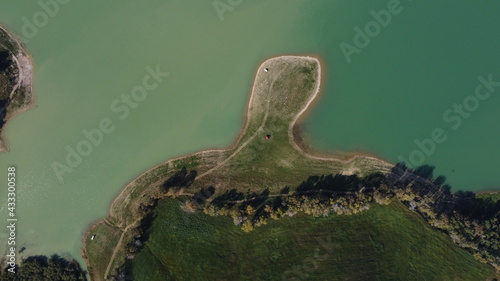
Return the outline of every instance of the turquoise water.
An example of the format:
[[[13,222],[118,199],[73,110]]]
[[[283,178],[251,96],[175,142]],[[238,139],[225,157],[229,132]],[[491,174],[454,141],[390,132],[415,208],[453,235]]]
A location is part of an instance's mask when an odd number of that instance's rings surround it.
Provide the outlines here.
[[[94,1],[69,1],[36,32],[26,30],[23,16],[31,22],[43,10],[37,2],[1,2],[0,20],[27,41],[26,45],[35,62],[35,89],[38,108],[19,116],[9,124],[6,131],[10,152],[0,155],[0,169],[5,175],[8,166],[15,165],[18,171],[18,244],[27,247],[25,254],[64,254],[79,258],[82,234],[91,222],[106,215],[111,201],[125,184],[148,168],[169,158],[208,148],[225,147],[234,140],[242,126],[245,107],[255,69],[263,59],[282,54],[309,54],[321,57],[326,75],[320,101],[304,121],[306,131],[314,147],[323,152],[355,150],[373,154],[396,162],[400,154],[406,157],[416,148],[413,140],[429,138],[435,128],[443,128],[449,138],[424,160],[438,167],[437,172],[445,175],[454,187],[472,190],[493,188],[500,183],[493,170],[499,163],[500,150],[496,141],[500,126],[495,110],[500,103],[500,98],[493,94],[456,130],[443,120],[442,113],[474,92],[478,76],[491,74],[500,82],[500,59],[496,53],[500,44],[496,11],[500,6],[497,2],[473,3],[455,0],[454,5],[401,1],[402,8],[369,44],[347,62],[340,47],[341,42],[353,43],[355,26],[363,27],[373,19],[370,10],[387,9],[387,1],[372,1],[368,3],[349,3],[345,1],[244,1],[223,14],[222,22],[211,1]],[[92,131],[105,117],[114,126],[79,164],[58,178],[53,168],[54,162],[66,165],[67,147],[78,151],[78,145],[86,140],[81,130]],[[148,73],[146,67],[157,68],[170,75],[148,92],[144,100],[136,103],[125,119],[112,105],[125,106],[120,99],[142,84]],[[6,181],[0,183],[0,198],[5,198]],[[6,218],[5,202],[1,202],[0,217]]]
[[[341,57],[341,51],[331,46],[338,46],[340,41],[353,42],[354,31],[346,29],[348,34],[337,37],[326,37],[322,43],[328,70],[327,79],[322,98],[305,122],[313,146],[324,152],[356,150],[379,156],[394,162],[404,159],[436,166],[436,174],[443,174],[455,189],[480,190],[498,189],[500,182],[496,172],[500,162],[498,107],[500,103],[500,87],[487,99],[479,102],[476,110],[474,101],[466,98],[475,95],[479,75],[487,78],[491,73],[494,81],[500,82],[500,58],[497,54],[500,44],[500,20],[493,11],[500,7],[498,3],[489,2],[477,3],[459,1],[452,3],[409,3],[401,2],[404,8],[400,14],[394,15],[390,24],[379,33],[359,55],[353,55],[351,64]],[[441,128],[448,138],[442,143],[435,143],[435,149],[428,143],[426,151],[418,147],[414,142],[432,138],[432,131]],[[472,110],[466,118],[454,112],[453,104],[462,104],[465,100]],[[372,19],[369,13],[359,11],[364,19],[349,20],[348,26],[363,26]],[[422,152],[423,158],[409,155],[416,150]],[[365,10],[376,9],[381,3],[372,3]],[[334,26],[336,21],[332,19],[324,26]],[[457,115],[461,120],[461,124],[456,123]],[[448,112],[447,119],[442,116]]]

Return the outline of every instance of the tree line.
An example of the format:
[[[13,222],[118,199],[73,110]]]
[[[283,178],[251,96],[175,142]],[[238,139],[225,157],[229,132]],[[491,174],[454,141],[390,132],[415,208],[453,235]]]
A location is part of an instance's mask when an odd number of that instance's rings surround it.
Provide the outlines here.
[[[500,202],[476,197],[475,193],[468,191],[458,191],[453,193],[444,176],[433,177],[434,167],[425,165],[411,170],[403,163],[398,163],[388,174],[377,173],[364,177],[353,175],[321,175],[311,176],[294,188],[286,187],[277,195],[270,195],[267,190],[259,194],[243,194],[235,189],[227,191],[202,206],[203,213],[213,216],[231,216],[235,225],[240,225],[243,231],[250,231],[254,228],[285,216],[293,216],[300,212],[317,217],[333,215],[351,215],[367,210],[374,204],[388,204],[393,200],[398,200],[410,209],[418,213],[433,227],[447,234],[456,244],[472,253],[475,258],[500,270]]]
[[[0,274],[0,281],[80,281],[87,281],[86,274],[75,260],[67,260],[56,255],[49,257],[43,256],[31,256],[23,260],[20,265],[16,265],[15,273],[8,272],[6,267]]]
[[[271,220],[277,220],[286,216],[293,216],[301,212],[316,217],[323,217],[333,215],[352,215],[369,209],[375,204],[389,204],[395,200],[399,201],[412,210],[420,214],[430,225],[446,234],[459,246],[468,250],[479,262],[488,263],[500,271],[500,201],[478,198],[473,192],[465,191],[451,192],[451,187],[445,183],[445,177],[433,175],[434,167],[425,165],[411,170],[403,163],[398,163],[387,173],[376,173],[363,177],[355,175],[312,175],[295,187],[286,186],[277,194],[270,194],[269,189],[259,193],[253,192],[244,193],[235,188],[218,194],[213,186],[205,186],[182,204],[183,209],[190,212],[201,211],[210,216],[229,216],[243,231],[248,232],[259,226],[267,224]],[[140,209],[144,216],[143,223],[134,230],[134,240],[127,245],[129,259],[142,248],[147,239],[150,225],[154,219],[152,212],[160,198],[176,196],[181,189],[189,187],[195,181],[197,172],[181,168],[160,185],[160,197],[151,199],[148,204],[141,205]],[[128,280],[130,272],[126,267],[121,267],[115,276],[117,280]]]

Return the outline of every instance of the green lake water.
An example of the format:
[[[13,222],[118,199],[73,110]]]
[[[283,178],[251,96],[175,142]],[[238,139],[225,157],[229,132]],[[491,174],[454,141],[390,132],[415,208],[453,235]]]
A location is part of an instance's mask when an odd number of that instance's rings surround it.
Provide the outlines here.
[[[490,1],[475,3],[461,0],[445,3],[423,3],[416,1],[401,1],[399,10],[367,45],[352,56],[349,64],[339,46],[343,42],[354,44],[355,26],[363,27],[374,19],[369,11],[385,9],[391,1],[350,2],[346,1],[243,1],[223,14],[222,22],[211,1],[178,0],[118,1],[74,1],[64,4],[45,22],[37,1],[5,1],[0,4],[0,21],[24,39],[35,64],[35,93],[38,107],[19,116],[9,123],[6,132],[10,152],[0,154],[1,189],[0,218],[7,218],[5,194],[7,166],[17,167],[18,222],[17,239],[18,247],[26,247],[25,255],[58,253],[79,258],[82,234],[93,221],[106,215],[111,201],[129,181],[150,167],[167,159],[208,148],[222,148],[232,143],[242,126],[246,103],[256,67],[266,58],[284,54],[309,54],[322,58],[325,74],[319,101],[303,122],[305,131],[313,146],[320,152],[361,151],[396,162],[401,154],[406,159],[417,147],[414,141],[431,138],[433,129],[441,128],[448,138],[425,156],[425,163],[437,166],[437,173],[445,175],[453,188],[479,191],[500,186],[496,170],[500,163],[498,108],[500,104],[500,88],[484,101],[454,130],[455,122],[446,122],[442,115],[455,104],[474,94],[480,75],[500,81],[500,33],[499,2]],[[61,183],[51,167],[55,161],[65,164],[68,146],[73,149],[86,138],[81,131],[96,129],[103,118],[108,118],[115,128],[70,172],[63,174]],[[111,106],[125,106],[120,97],[143,83],[147,66],[170,74],[124,117]],[[41,27],[26,30],[24,18],[33,23],[33,16]],[[0,239],[6,241],[7,232],[1,228]]]

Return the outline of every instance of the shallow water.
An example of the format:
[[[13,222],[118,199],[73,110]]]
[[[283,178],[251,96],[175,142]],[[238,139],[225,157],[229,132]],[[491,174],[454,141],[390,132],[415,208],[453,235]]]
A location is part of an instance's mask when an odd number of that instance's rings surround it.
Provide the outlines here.
[[[348,3],[344,1],[245,1],[219,17],[211,1],[70,1],[35,31],[26,29],[22,18],[44,20],[38,2],[1,2],[0,20],[25,40],[35,64],[35,93],[38,107],[17,117],[6,127],[10,153],[0,154],[0,169],[6,174],[8,166],[15,165],[18,171],[18,247],[27,246],[26,254],[64,254],[79,258],[82,234],[91,222],[105,216],[112,200],[126,183],[148,168],[169,158],[208,148],[227,146],[234,140],[242,126],[245,107],[255,69],[261,60],[281,54],[311,54],[321,57],[326,75],[320,100],[303,123],[313,145],[320,151],[357,150],[397,161],[399,155],[406,157],[416,148],[413,140],[429,138],[433,129],[441,127],[449,137],[426,159],[457,188],[480,190],[499,186],[500,180],[494,173],[500,154],[496,140],[500,126],[495,110],[500,104],[500,98],[494,95],[479,104],[479,108],[455,131],[442,119],[443,112],[475,91],[478,76],[492,74],[500,82],[499,31],[499,20],[495,13],[500,4],[459,1],[453,5],[402,1],[403,10],[391,17],[391,22],[358,54],[352,55],[352,63],[347,62],[340,48],[341,42],[353,43],[355,25],[362,27],[373,19],[370,10],[387,9],[387,1],[372,1],[368,3]],[[88,154],[61,176],[62,183],[53,169],[54,161],[66,166],[67,148],[78,151],[78,145],[87,139],[81,131],[94,131],[105,117],[114,129],[89,148],[80,144],[80,150]],[[148,67],[157,68],[170,75],[147,93],[143,100],[127,105],[120,99],[142,84]],[[2,202],[0,216],[6,218],[6,202]],[[4,199],[6,183],[4,179],[0,195]]]

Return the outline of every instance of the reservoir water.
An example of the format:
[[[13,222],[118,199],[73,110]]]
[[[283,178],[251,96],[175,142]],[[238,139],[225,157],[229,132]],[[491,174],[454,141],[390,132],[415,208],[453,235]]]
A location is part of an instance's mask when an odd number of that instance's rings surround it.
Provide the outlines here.
[[[474,3],[462,0],[445,3],[423,3],[415,1],[372,1],[368,2],[279,0],[275,1],[203,1],[159,0],[135,1],[55,1],[5,1],[0,4],[0,21],[24,39],[35,64],[35,94],[38,107],[17,117],[7,125],[6,133],[10,152],[0,154],[0,172],[5,176],[10,165],[17,167],[18,193],[18,247],[26,247],[25,255],[58,253],[80,259],[81,235],[92,221],[105,216],[112,200],[126,183],[150,167],[169,158],[208,148],[221,148],[230,145],[242,127],[244,111],[255,69],[263,59],[284,54],[307,54],[321,57],[325,73],[320,101],[303,121],[305,131],[313,146],[320,152],[361,151],[395,162],[401,157],[420,161],[437,166],[436,172],[445,175],[453,188],[478,191],[497,188],[500,184],[496,171],[500,161],[498,108],[500,104],[500,86],[487,99],[474,98],[479,76],[500,82],[500,19],[497,15],[500,3],[489,1]],[[6,200],[0,199],[0,218],[7,218]],[[0,250],[5,249],[6,230],[0,227]],[[461,115],[454,110],[454,104],[464,104],[468,115]],[[6,179],[2,176],[0,196],[5,199]],[[436,129],[441,129],[438,144],[434,139]],[[342,41],[349,45],[348,51],[341,50]],[[481,93],[485,96],[487,87],[483,86]]]

